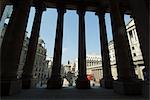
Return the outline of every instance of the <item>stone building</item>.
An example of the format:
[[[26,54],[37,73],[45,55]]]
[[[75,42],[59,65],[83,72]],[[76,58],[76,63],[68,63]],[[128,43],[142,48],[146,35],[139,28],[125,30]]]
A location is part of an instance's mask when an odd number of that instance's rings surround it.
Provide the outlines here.
[[[139,40],[136,29],[135,23],[133,19],[126,25],[126,27],[127,33],[130,46],[132,56],[134,65],[135,65],[135,71],[139,79],[143,79],[144,81],[144,78],[142,70],[145,68],[142,54],[140,46]]]
[[[129,42],[132,55],[133,62],[135,66],[135,72],[138,77],[138,79],[140,79],[144,80],[143,72],[142,71],[145,67],[144,68],[144,63],[140,47],[138,36],[137,36],[135,24],[133,19],[131,19],[126,26],[127,33]],[[87,55],[86,60],[87,71],[87,75],[89,74],[93,74],[94,77],[96,82],[100,82],[98,81],[103,78],[102,63],[101,56],[96,54],[91,54],[93,55]],[[109,54],[111,69],[113,79],[116,80],[118,79],[118,74],[117,72],[116,59],[114,45],[114,43],[112,39],[108,44]],[[76,60],[76,64],[77,66],[77,62]],[[76,71],[78,70],[76,67]]]
[[[75,62],[71,63],[69,60],[68,63],[69,64],[63,65],[64,69],[64,76],[65,74],[64,79],[63,85],[64,87],[71,86],[75,86],[75,81],[77,77],[75,75],[75,70],[76,66]]]
[[[99,83],[99,81],[102,77],[102,65],[101,58],[100,54],[88,54],[86,58],[87,71],[87,75],[90,75],[94,77],[94,81],[98,83]]]
[[[33,79],[35,79],[34,86],[37,86],[35,85],[39,86],[43,83],[44,84],[46,84],[48,78],[50,73],[48,72],[50,71],[49,64],[50,61],[46,59],[46,55],[47,57],[46,53],[47,51],[44,45],[44,41],[41,39],[39,39],[38,42],[36,53],[36,55],[34,63],[33,72],[32,70]],[[20,63],[18,68],[17,77],[19,80],[22,77],[23,69],[25,62],[28,48],[29,40],[28,36],[27,38],[27,32],[24,40],[23,47],[21,53],[20,59]]]
[[[92,75],[94,78],[94,82],[99,84],[100,81],[103,77],[103,73],[102,62],[101,55],[99,54],[87,54],[86,61],[87,70],[86,68],[87,72],[87,75]],[[108,45],[109,45],[109,52],[110,60],[112,75],[114,80],[118,79],[117,78],[117,73],[116,62],[115,57],[114,46],[113,41],[110,41]],[[76,66],[75,70],[76,69],[75,73],[77,74],[75,74],[77,77],[78,73],[77,75],[78,70],[78,66],[77,65],[78,65],[78,61],[76,60]]]
[[[4,36],[4,34],[6,30],[7,25],[9,21],[9,19],[11,15],[13,8],[12,10],[13,6],[9,5],[7,5],[4,10],[2,17],[0,19],[0,45],[1,47],[2,40]]]
[[[48,75],[49,74],[45,72],[48,70],[48,65],[49,61],[47,60],[46,59],[46,54],[47,50],[46,50],[44,41],[41,39],[39,39],[38,42],[36,53],[34,64],[33,73],[33,78],[36,79],[37,82],[36,81],[36,85],[38,83],[42,83],[41,84],[46,82],[46,80]]]
[[[26,58],[26,56],[28,48],[29,41],[29,37],[27,36],[28,32],[26,32],[23,44],[22,51],[21,50],[20,60],[17,73],[17,78],[20,79],[22,77],[23,69]]]

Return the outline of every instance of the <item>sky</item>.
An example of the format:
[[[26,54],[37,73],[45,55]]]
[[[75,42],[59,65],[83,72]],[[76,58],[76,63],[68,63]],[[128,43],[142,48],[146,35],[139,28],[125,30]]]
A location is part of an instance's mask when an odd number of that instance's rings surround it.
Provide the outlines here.
[[[78,58],[78,16],[75,10],[67,10],[67,11],[64,15],[63,42],[62,62],[62,64],[67,64],[68,60],[73,61],[77,58]],[[54,50],[55,36],[56,32],[57,14],[57,10],[55,9],[47,8],[47,10],[43,12],[40,31],[40,38],[44,40],[46,49],[47,49],[47,57],[53,57]],[[100,56],[100,44],[99,27],[99,23],[98,18],[95,14],[94,12],[86,12],[85,17],[85,24],[86,42],[86,54],[99,54]],[[106,27],[107,31],[107,35],[108,41],[112,40],[112,34],[110,17],[109,13],[106,13],[105,16]],[[33,23],[35,12],[35,10],[33,6],[30,11],[29,20],[28,18],[28,23],[26,31],[30,34],[27,35],[30,36],[31,31]],[[130,16],[126,15],[125,16],[125,23],[127,24],[130,20]]]

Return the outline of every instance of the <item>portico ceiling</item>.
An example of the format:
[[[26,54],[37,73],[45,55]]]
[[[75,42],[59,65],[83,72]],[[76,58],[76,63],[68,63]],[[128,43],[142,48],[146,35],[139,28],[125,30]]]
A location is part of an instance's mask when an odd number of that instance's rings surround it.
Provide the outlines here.
[[[86,10],[89,11],[96,11],[98,7],[100,9],[106,8],[106,12],[110,12],[110,5],[109,0],[43,0],[46,2],[46,6],[51,8],[55,8],[56,7],[60,4],[62,4],[60,3],[64,4],[67,9],[74,10],[78,8],[78,6],[85,6]],[[127,14],[131,13],[130,12],[128,0],[118,0],[119,2],[119,6],[120,4],[121,11],[125,12]]]
[[[106,12],[110,12],[110,5],[109,0],[43,0],[41,1],[45,1],[47,8],[56,8],[58,6],[63,5],[66,9],[71,10],[75,10],[80,6],[84,7],[86,10],[87,11],[95,11],[99,8],[100,9],[104,9],[105,7],[106,11]],[[131,13],[129,5],[128,0],[118,0],[120,6],[120,10],[126,14],[130,14]],[[36,1],[38,0],[33,0]],[[8,0],[10,1],[12,0]],[[10,2],[9,4],[11,4]],[[34,4],[33,5],[34,7]]]

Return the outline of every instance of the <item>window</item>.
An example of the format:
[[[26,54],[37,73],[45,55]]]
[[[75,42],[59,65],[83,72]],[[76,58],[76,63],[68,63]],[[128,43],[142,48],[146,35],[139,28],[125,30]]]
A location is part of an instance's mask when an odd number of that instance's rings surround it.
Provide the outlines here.
[[[132,30],[130,31],[129,32],[130,38],[133,38]]]
[[[134,58],[136,55],[136,53],[133,53]]]
[[[132,51],[133,50],[136,48],[132,47]]]

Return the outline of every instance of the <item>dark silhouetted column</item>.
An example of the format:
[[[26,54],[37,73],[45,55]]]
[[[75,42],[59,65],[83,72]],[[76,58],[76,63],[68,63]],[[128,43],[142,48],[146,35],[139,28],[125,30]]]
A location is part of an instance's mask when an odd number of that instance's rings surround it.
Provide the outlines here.
[[[63,77],[62,79],[60,72],[61,72],[61,65],[62,51],[63,35],[63,27],[64,17],[64,13],[67,11],[62,7],[58,8],[57,9],[58,14],[57,23],[56,36],[55,40],[54,55],[53,60],[52,73],[51,77],[48,81],[47,83],[47,87],[48,89],[52,88],[53,89],[57,89],[62,88],[63,81]]]
[[[85,38],[85,17],[84,19],[85,14],[85,10],[81,8],[82,9],[78,9],[77,12],[78,16],[79,14],[79,39],[78,46],[79,44],[78,51],[78,71],[79,69],[78,77],[76,81],[76,88],[82,89],[83,87],[83,89],[86,88],[90,88],[90,82],[87,78],[86,71],[86,45],[85,41],[86,43]]]
[[[124,37],[125,35],[126,43],[128,48],[125,49],[128,51],[128,56],[130,67],[130,73],[131,71],[130,75],[131,73],[131,78],[133,79],[137,79],[138,78],[136,74],[135,73],[135,67],[134,69],[135,66],[133,62],[133,60],[132,56],[129,42],[127,34],[126,27],[124,19],[124,13],[121,13],[121,15],[122,27],[125,32]]]
[[[1,74],[1,95],[10,95],[17,92],[21,89],[21,83],[17,78],[17,72],[19,64],[20,57],[21,51],[23,44],[25,33],[25,29],[26,29],[29,12],[30,8],[30,4],[31,0],[16,0],[16,2],[14,4],[12,15],[11,17],[8,25],[2,42],[1,51],[1,72],[0,70]]]
[[[111,8],[111,17],[112,25],[113,35],[114,45],[116,57],[117,68],[118,74],[118,80],[116,81],[114,81],[114,91],[121,94],[140,94],[141,92],[141,86],[139,82],[135,81],[135,80],[132,76],[132,71],[131,60],[129,54],[129,52],[131,52],[128,44],[129,44],[127,39],[125,27],[123,23],[123,18],[122,20],[119,8],[119,5],[117,1],[118,0],[110,0]]]
[[[36,11],[35,15],[32,29],[30,38],[28,48],[26,59],[25,64],[23,69],[22,80],[22,88],[24,89],[28,89],[32,87],[33,87],[34,81],[34,79],[32,77],[32,73],[34,64],[35,58],[37,47],[39,35],[40,28],[42,16],[43,11],[45,11],[46,10],[44,2],[40,1],[36,1],[38,2],[35,2],[35,7]]]
[[[108,43],[106,30],[105,19],[105,12],[97,12],[96,15],[98,15],[100,28],[100,37],[101,43],[100,41],[101,45],[101,49],[102,61],[103,75],[103,79],[101,80],[100,81],[101,86],[105,88],[112,88],[113,86],[113,80],[111,72],[110,60],[109,56]]]
[[[149,82],[150,76],[149,74],[150,72],[149,57],[150,53],[149,55],[150,50],[149,47],[150,49],[149,45],[150,47],[149,37],[150,29],[149,31],[150,26],[149,21],[149,4],[150,6],[149,0],[129,0],[129,4],[132,12],[132,14],[131,14],[134,19],[135,24],[138,37],[139,41],[142,54],[145,67],[143,71],[144,73],[142,74],[146,77],[144,77],[144,81],[145,81],[143,85],[143,94],[145,97],[149,97],[149,90],[150,80]]]
[[[132,12],[132,14],[131,14],[134,19],[135,24],[137,32],[138,37],[139,39],[141,51],[142,53],[145,66],[145,70],[147,74],[146,77],[146,79],[148,82],[150,77],[149,74],[150,71],[149,66],[150,68],[149,63],[149,50],[150,52],[149,47],[149,26],[150,28],[149,19],[149,9],[148,4],[149,6],[149,0],[137,0],[139,1],[133,0],[129,0],[130,5]]]

